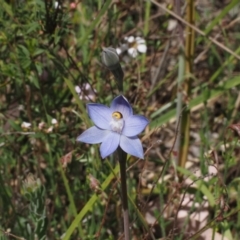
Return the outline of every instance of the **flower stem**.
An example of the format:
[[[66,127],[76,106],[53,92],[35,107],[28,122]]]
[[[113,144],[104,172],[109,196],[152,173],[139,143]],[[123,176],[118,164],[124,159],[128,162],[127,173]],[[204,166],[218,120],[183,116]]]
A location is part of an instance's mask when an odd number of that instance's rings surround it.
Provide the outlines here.
[[[125,240],[130,240],[129,221],[128,202],[127,190],[126,175],[126,162],[127,154],[120,148],[118,148],[119,162],[120,168],[121,182],[122,200],[123,214],[124,226],[124,230]]]

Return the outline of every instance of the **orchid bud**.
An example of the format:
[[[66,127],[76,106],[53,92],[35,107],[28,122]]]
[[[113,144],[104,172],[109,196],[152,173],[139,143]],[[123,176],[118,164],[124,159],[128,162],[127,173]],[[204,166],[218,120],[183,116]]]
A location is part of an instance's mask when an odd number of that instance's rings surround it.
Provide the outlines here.
[[[103,64],[111,71],[115,78],[118,84],[119,90],[121,93],[123,90],[123,79],[124,75],[123,71],[119,62],[119,57],[115,49],[111,47],[106,48],[104,47],[103,46],[103,51],[101,55],[102,61]]]
[[[104,47],[103,46],[103,51],[101,55],[102,59],[102,63],[108,68],[111,70],[116,68],[116,66],[119,62],[119,57],[115,49],[111,47],[106,48]]]

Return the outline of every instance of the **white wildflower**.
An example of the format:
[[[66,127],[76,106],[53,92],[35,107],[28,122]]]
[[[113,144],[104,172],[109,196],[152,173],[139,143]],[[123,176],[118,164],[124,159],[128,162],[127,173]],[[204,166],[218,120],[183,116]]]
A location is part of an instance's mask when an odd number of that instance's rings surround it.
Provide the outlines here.
[[[53,130],[53,126],[49,127],[46,131],[47,133],[51,133]]]
[[[52,124],[54,125],[58,124],[58,122],[54,117],[51,121]]]
[[[128,51],[128,53],[131,57],[136,58],[139,52],[140,53],[146,53],[147,49],[147,47],[145,39],[144,39],[140,37],[136,37],[136,38],[132,36],[126,38],[125,39],[129,44],[130,47],[129,47],[127,51]]]
[[[80,94],[81,90],[79,86],[75,86],[75,90],[77,94]]]
[[[44,122],[40,122],[38,125],[39,130],[41,130],[45,127],[45,123]]]
[[[24,129],[29,129],[31,127],[31,123],[26,122],[22,122],[21,127]]]
[[[57,1],[55,1],[54,6],[56,10],[59,6],[59,2]]]
[[[81,100],[88,100],[95,101],[95,98],[96,96],[94,91],[97,91],[94,89],[92,89],[91,85],[88,83],[84,83],[81,88],[79,86],[75,86],[75,90]]]

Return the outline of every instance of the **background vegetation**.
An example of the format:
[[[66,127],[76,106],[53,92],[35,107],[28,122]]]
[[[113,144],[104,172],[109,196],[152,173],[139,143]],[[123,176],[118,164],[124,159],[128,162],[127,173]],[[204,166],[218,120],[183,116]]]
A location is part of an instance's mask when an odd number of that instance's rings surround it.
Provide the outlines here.
[[[118,93],[114,79],[110,72],[101,65],[100,56],[103,47],[111,46],[118,49],[125,76],[124,81],[125,95],[133,106],[135,114],[144,114],[151,122],[141,138],[144,145],[145,161],[129,157],[128,162],[128,185],[132,239],[240,239],[239,137],[240,131],[239,119],[240,99],[239,89],[240,79],[239,73],[240,5],[238,0],[227,1],[176,1],[164,0],[156,2],[138,0],[122,1],[102,0],[62,1],[0,1],[0,140],[0,239],[122,239],[123,232],[119,186],[119,168],[114,156],[104,161],[100,159],[98,145],[88,145],[76,142],[76,137],[91,125],[85,108],[87,102],[98,102],[108,105]],[[131,55],[138,52],[137,56]]]

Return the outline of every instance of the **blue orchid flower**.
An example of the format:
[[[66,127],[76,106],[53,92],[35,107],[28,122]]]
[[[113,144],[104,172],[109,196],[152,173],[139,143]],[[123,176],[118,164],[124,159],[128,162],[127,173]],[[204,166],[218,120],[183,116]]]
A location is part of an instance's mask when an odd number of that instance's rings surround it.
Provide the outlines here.
[[[95,125],[82,133],[76,140],[85,143],[94,144],[101,143],[100,150],[101,157],[105,158],[114,152],[119,146],[124,151],[129,154],[142,159],[144,158],[143,148],[141,142],[137,136],[140,133],[145,129],[149,122],[144,116],[138,115],[133,115],[133,111],[131,106],[125,97],[121,95],[115,98],[111,103],[110,108],[102,104],[97,104],[93,103],[87,104],[87,108],[89,116]]]

